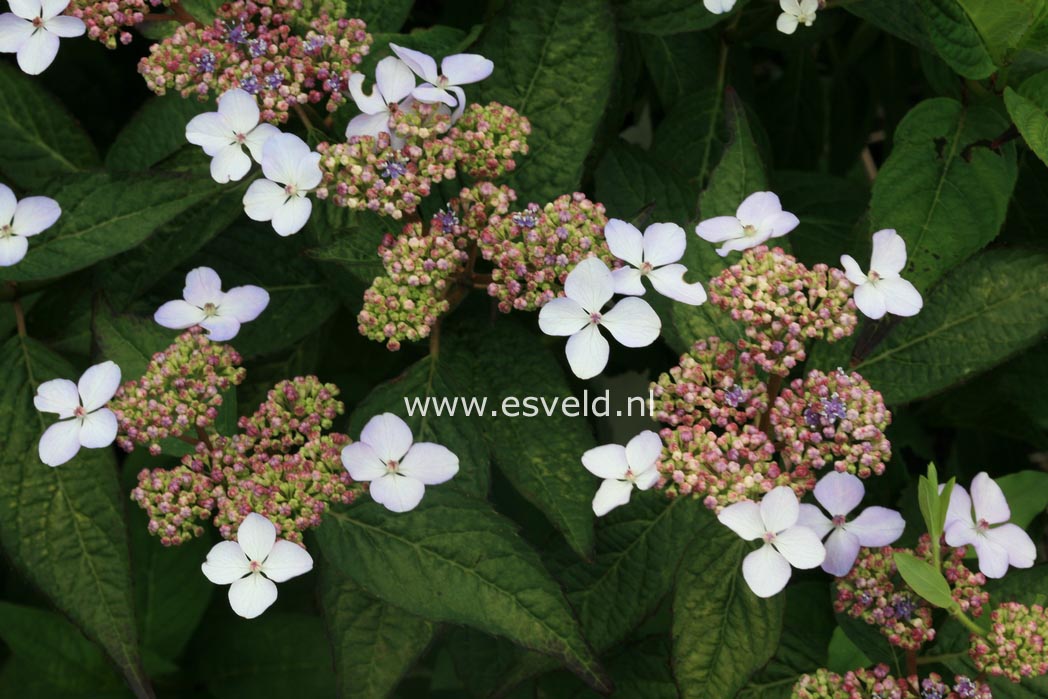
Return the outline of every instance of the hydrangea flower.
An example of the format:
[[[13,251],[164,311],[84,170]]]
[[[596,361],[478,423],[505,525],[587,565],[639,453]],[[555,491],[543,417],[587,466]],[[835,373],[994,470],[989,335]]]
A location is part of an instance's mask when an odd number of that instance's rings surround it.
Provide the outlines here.
[[[1002,578],[1009,567],[1028,568],[1033,565],[1037,554],[1035,544],[1026,532],[1016,524],[1008,523],[1011,516],[1010,508],[1000,486],[984,472],[980,472],[972,479],[970,495],[962,486],[955,486],[951,493],[945,529],[946,542],[953,547],[972,545],[977,553],[980,571],[988,578]]]
[[[260,122],[260,111],[255,97],[240,88],[227,91],[219,98],[217,111],[198,115],[188,122],[186,128],[186,138],[192,144],[201,146],[206,154],[212,158],[210,169],[211,175],[216,182],[223,183],[242,179],[250,171],[252,159],[261,164],[264,144],[270,137],[281,133],[275,126]],[[243,150],[246,145],[250,158]]]
[[[237,335],[242,324],[255,320],[268,305],[270,296],[264,289],[251,285],[235,287],[226,292],[222,292],[220,276],[210,267],[199,267],[187,273],[183,296],[184,300],[173,300],[162,305],[154,315],[155,321],[162,326],[173,329],[185,329],[199,325],[207,330],[212,341],[223,342],[230,340]]]
[[[923,298],[912,284],[899,276],[906,264],[907,257],[904,239],[893,229],[885,229],[873,234],[873,247],[869,273],[863,273],[855,259],[848,255],[841,256],[841,263],[849,280],[855,285],[854,298],[857,308],[871,319],[880,319],[887,313],[902,316],[912,316],[917,314],[923,306]]]
[[[350,76],[348,85],[351,96],[362,113],[351,120],[347,126],[346,133],[347,140],[355,136],[368,136],[377,138],[380,133],[389,133],[389,121],[391,114],[398,104],[410,96],[416,84],[414,73],[404,62],[394,57],[388,57],[378,62],[375,73],[375,87],[370,95],[363,92],[362,87],[365,75],[356,72]]]
[[[589,257],[583,260],[569,274],[564,284],[565,297],[555,298],[541,308],[539,315],[540,329],[546,334],[556,336],[569,336],[566,347],[567,359],[574,374],[582,379],[589,379],[601,373],[607,364],[610,350],[609,344],[599,331],[599,327],[605,327],[617,341],[628,347],[642,347],[652,344],[660,334],[662,321],[648,303],[636,297],[625,297],[605,313],[601,310],[613,296],[614,288],[612,273],[600,258]]]
[[[596,516],[603,516],[616,507],[628,504],[633,488],[648,490],[658,482],[660,474],[657,467],[663,444],[658,434],[650,430],[645,430],[631,439],[626,446],[615,444],[602,445],[588,450],[580,457],[584,466],[591,474],[604,479],[593,500],[592,507]]]
[[[794,491],[787,486],[779,486],[768,492],[758,504],[751,501],[738,502],[723,509],[718,516],[719,521],[747,541],[761,539],[765,542],[761,548],[748,554],[743,562],[743,576],[750,588],[757,596],[765,598],[773,596],[783,590],[791,576],[791,566],[800,569],[815,568],[824,562],[826,551],[817,534],[799,523],[800,506]]]
[[[385,413],[371,418],[362,430],[359,441],[348,445],[342,450],[342,463],[355,481],[370,482],[369,491],[375,501],[394,512],[405,512],[414,509],[423,498],[425,486],[444,483],[456,475],[459,469],[459,458],[443,445],[427,442],[414,443],[410,427],[399,417],[391,413]]]
[[[736,3],[736,0],[703,0],[704,7],[710,12],[714,14],[723,14],[731,11],[734,7]]]
[[[739,206],[735,216],[719,216],[700,222],[696,228],[696,232],[700,238],[712,243],[725,243],[717,251],[722,257],[733,251],[741,251],[761,245],[771,238],[780,237],[789,233],[799,224],[799,220],[794,214],[783,211],[781,203],[777,195],[771,192],[757,192],[748,196]]]
[[[0,267],[7,267],[19,263],[28,252],[28,238],[39,234],[54,224],[61,215],[61,209],[57,202],[52,199],[40,196],[28,197],[18,201],[10,188],[0,183]]]
[[[452,121],[457,121],[465,107],[465,93],[460,86],[481,81],[490,76],[494,68],[492,61],[477,54],[457,54],[445,57],[441,62],[439,75],[435,59],[427,54],[390,43],[390,47],[394,52],[412,71],[426,82],[422,85],[414,88],[411,94],[419,101],[431,104],[439,102],[456,108],[452,116]]]
[[[311,151],[306,143],[293,134],[280,134],[265,140],[261,164],[265,178],[252,183],[245,194],[243,201],[247,216],[256,221],[271,221],[274,229],[281,236],[288,236],[298,232],[307,222],[312,210],[312,203],[307,196],[308,192],[319,185],[323,176],[319,163],[321,155]]]
[[[780,7],[783,11],[776,20],[776,30],[788,35],[795,32],[799,24],[809,27],[813,24],[816,18],[816,13],[819,8],[819,0],[780,0]]]
[[[605,237],[611,252],[629,265],[613,271],[615,293],[640,296],[646,292],[641,280],[647,276],[656,291],[666,297],[690,305],[700,305],[706,301],[707,296],[702,283],[685,283],[683,276],[687,270],[685,266],[677,263],[683,257],[686,247],[686,233],[680,226],[672,223],[658,223],[648,226],[642,234],[633,224],[617,219],[610,219],[605,227]]]
[[[22,71],[31,75],[40,74],[50,66],[58,52],[60,38],[69,38],[81,36],[86,32],[86,26],[81,19],[63,14],[69,4],[69,0],[9,0],[11,12],[0,15],[0,53],[16,53],[17,62]]]
[[[239,616],[250,619],[258,617],[277,600],[277,584],[311,571],[313,567],[313,558],[303,547],[289,541],[276,539],[276,526],[265,517],[256,513],[249,513],[237,530],[237,541],[221,541],[211,549],[201,569],[208,580],[217,585],[230,585],[228,596],[231,608]]]
[[[814,497],[832,517],[828,519],[816,505],[802,504],[799,521],[800,525],[808,527],[825,541],[826,557],[822,565],[823,570],[832,575],[842,577],[848,574],[858,557],[860,547],[884,547],[897,540],[905,528],[905,522],[898,512],[878,506],[868,507],[852,521],[847,521],[846,516],[860,504],[865,494],[865,489],[861,479],[850,473],[833,471],[822,477],[814,488]]]
[[[111,360],[93,366],[86,370],[77,383],[64,379],[54,379],[40,384],[34,398],[34,404],[38,411],[59,414],[60,421],[50,426],[41,437],[38,450],[41,461],[49,466],[55,467],[63,464],[75,457],[81,447],[90,448],[103,448],[113,443],[117,434],[117,420],[115,415],[106,405],[118,389],[121,378],[120,368]]]

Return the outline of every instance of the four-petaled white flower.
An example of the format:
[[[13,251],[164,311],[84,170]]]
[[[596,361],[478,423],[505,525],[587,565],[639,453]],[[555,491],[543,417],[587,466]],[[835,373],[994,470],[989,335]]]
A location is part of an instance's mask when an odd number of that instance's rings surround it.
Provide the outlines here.
[[[198,267],[187,273],[183,294],[184,300],[173,300],[162,305],[155,313],[154,320],[162,326],[173,329],[184,329],[199,325],[206,329],[211,340],[218,342],[224,342],[233,339],[238,333],[242,324],[255,320],[268,305],[270,297],[264,289],[251,285],[235,287],[226,292],[222,292],[220,276],[210,267]]]
[[[34,405],[40,412],[58,413],[60,421],[50,426],[41,437],[39,444],[39,456],[42,462],[53,467],[61,465],[73,459],[81,448],[101,448],[111,445],[117,436],[117,420],[115,414],[105,406],[119,388],[121,377],[120,368],[111,360],[93,366],[86,370],[77,383],[67,379],[53,379],[40,384],[34,398]]]
[[[735,216],[719,216],[700,222],[696,228],[696,232],[702,239],[712,243],[725,243],[717,251],[719,255],[724,256],[733,251],[741,251],[761,245],[771,238],[780,237],[790,233],[800,222],[794,214],[783,211],[781,203],[777,195],[771,192],[757,192],[748,196],[739,206]]]
[[[386,57],[378,63],[375,73],[375,86],[371,94],[365,94],[362,89],[364,74],[357,72],[349,78],[349,91],[361,114],[353,118],[349,123],[346,130],[346,139],[356,136],[366,136],[377,137],[382,133],[389,133],[389,119],[394,110],[399,108],[400,103],[410,96],[416,84],[414,73],[404,62],[394,57]]]
[[[723,14],[731,11],[734,7],[737,0],[703,0],[704,7],[710,12],[714,14]]]
[[[783,11],[777,19],[776,24],[777,30],[787,35],[795,33],[799,23],[809,27],[813,24],[816,18],[816,13],[819,8],[819,0],[780,0],[780,7]]]
[[[412,94],[415,99],[428,104],[440,103],[456,108],[452,116],[452,122],[457,121],[464,111],[466,100],[461,86],[478,82],[490,76],[494,68],[492,61],[477,54],[457,54],[445,57],[441,62],[439,75],[435,59],[427,54],[390,43],[391,49],[412,71],[427,82],[413,89]]]
[[[761,548],[748,554],[743,562],[743,578],[757,596],[765,598],[773,596],[784,589],[792,574],[791,566],[800,569],[817,568],[824,560],[826,551],[817,534],[810,529],[799,524],[800,507],[796,494],[787,486],[779,486],[765,494],[759,505],[751,501],[737,502],[723,509],[717,518],[746,541],[761,539],[765,542]]]
[[[945,540],[952,547],[972,545],[978,557],[980,571],[988,578],[1002,578],[1010,566],[1017,568],[1028,568],[1033,566],[1037,553],[1035,544],[1027,533],[1018,525],[1010,523],[1011,511],[1003,492],[998,484],[982,471],[971,481],[971,495],[962,487],[956,484],[952,491],[945,526]]]
[[[912,284],[899,276],[906,264],[907,257],[905,243],[895,230],[885,229],[873,234],[873,247],[869,274],[864,274],[855,259],[848,255],[842,255],[841,262],[847,277],[855,286],[854,299],[858,309],[871,319],[881,319],[886,313],[902,316],[912,316],[917,314],[923,306],[923,298]]]
[[[858,555],[860,547],[884,547],[896,541],[905,529],[905,522],[900,513],[883,507],[873,506],[866,508],[853,521],[847,521],[846,516],[859,505],[866,493],[861,479],[851,473],[831,471],[820,479],[814,489],[814,497],[832,517],[828,519],[817,506],[808,504],[802,504],[798,523],[814,531],[820,539],[825,539],[826,557],[822,565],[824,571],[838,577],[844,577],[851,570]]]
[[[603,516],[614,508],[628,503],[633,489],[648,490],[657,483],[659,476],[657,465],[663,447],[661,438],[654,431],[646,430],[631,439],[626,446],[615,444],[604,445],[587,450],[581,457],[584,467],[594,475],[604,479],[592,502],[593,511],[598,516]]]
[[[573,373],[581,379],[589,379],[601,373],[607,364],[610,350],[609,344],[599,331],[599,327],[604,326],[618,342],[628,347],[642,347],[652,344],[659,336],[662,322],[649,304],[643,300],[632,296],[622,299],[606,312],[601,311],[614,294],[614,283],[611,271],[599,258],[592,257],[583,260],[569,273],[564,284],[565,297],[554,298],[541,308],[539,315],[540,329],[546,334],[556,336],[570,336],[566,345],[566,354]]]
[[[459,458],[443,445],[426,442],[414,443],[410,427],[399,417],[391,413],[383,413],[370,419],[361,432],[360,440],[346,446],[341,453],[342,463],[355,481],[370,482],[369,491],[374,500],[393,512],[404,512],[414,509],[423,498],[425,486],[444,483],[456,475],[459,469]]]
[[[647,277],[656,291],[669,298],[689,305],[700,305],[708,299],[702,283],[686,283],[682,277],[687,271],[685,266],[677,263],[683,257],[686,247],[686,232],[679,226],[672,223],[656,223],[648,226],[643,234],[631,223],[612,218],[605,227],[605,238],[612,253],[629,265],[612,271],[615,293],[626,295],[642,295],[646,292],[641,279]]]
[[[319,164],[321,155],[310,150],[307,144],[294,134],[280,134],[267,139],[263,147],[262,168],[265,179],[255,181],[249,186],[243,200],[247,216],[256,221],[271,221],[274,229],[279,235],[285,237],[298,232],[307,222],[312,210],[312,203],[307,196],[308,192],[319,185],[323,176]]]
[[[251,168],[252,159],[261,164],[264,143],[271,137],[280,134],[279,130],[271,124],[259,123],[260,113],[255,97],[240,88],[227,90],[219,99],[217,111],[198,115],[188,122],[186,128],[186,138],[191,143],[202,147],[205,153],[212,158],[210,169],[212,177],[216,182],[223,183],[241,180]],[[244,146],[249,150],[250,157],[243,151]]]
[[[0,15],[0,53],[16,53],[17,62],[22,71],[31,75],[41,74],[52,63],[58,51],[60,38],[69,38],[81,36],[86,32],[86,26],[81,19],[63,14],[71,0],[8,0],[11,12]]]
[[[39,234],[54,224],[61,215],[61,209],[57,202],[49,198],[40,196],[26,197],[19,202],[10,188],[0,183],[0,267],[8,267],[20,262],[25,256],[28,250],[28,238]]]
[[[276,601],[278,595],[276,583],[281,583],[310,571],[313,567],[313,558],[302,546],[283,539],[276,540],[276,526],[261,514],[249,513],[237,528],[237,541],[222,541],[211,549],[200,569],[208,580],[217,585],[230,585],[228,597],[232,610],[241,617],[252,619],[260,615]]]

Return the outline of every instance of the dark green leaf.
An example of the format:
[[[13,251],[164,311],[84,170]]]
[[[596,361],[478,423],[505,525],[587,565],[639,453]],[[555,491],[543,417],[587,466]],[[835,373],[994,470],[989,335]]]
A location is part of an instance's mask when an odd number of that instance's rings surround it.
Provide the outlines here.
[[[896,552],[893,558],[900,574],[906,583],[919,595],[930,603],[938,607],[946,609],[951,609],[957,605],[952,596],[950,587],[942,573],[929,563],[907,552]]]
[[[93,318],[93,333],[102,355],[114,362],[120,367],[125,380],[135,379],[144,373],[154,354],[163,350],[171,344],[174,338],[174,332],[160,326],[150,318],[114,314],[111,308],[103,301],[96,303]]]
[[[660,35],[680,33],[709,28],[729,16],[710,13],[702,3],[689,0],[612,0],[619,23],[627,31]],[[737,3],[736,12],[741,11],[744,1]]]
[[[924,28],[939,55],[957,72],[966,77],[973,79],[982,79],[991,75],[996,69],[992,59],[975,27],[958,0],[916,0],[924,20]]]
[[[413,0],[345,0],[345,11],[340,16],[363,19],[367,23],[368,31],[372,33],[381,32],[394,32],[399,30],[404,23],[413,5]]]
[[[652,222],[675,222],[681,225],[687,224],[694,216],[694,198],[683,179],[673,170],[659,162],[646,152],[635,146],[620,141],[606,151],[594,174],[597,200],[605,204],[609,216],[632,221],[642,214],[650,216],[646,220]]]
[[[113,172],[140,172],[151,168],[183,148],[197,148],[186,141],[186,125],[194,116],[209,111],[214,111],[216,107],[212,101],[202,101],[192,98],[186,99],[175,93],[150,99],[131,119],[118,135],[106,154],[106,166]]]
[[[1043,71],[1024,82],[1018,91],[1005,87],[1004,99],[1009,114],[1027,144],[1042,162],[1048,165],[1048,71]]]

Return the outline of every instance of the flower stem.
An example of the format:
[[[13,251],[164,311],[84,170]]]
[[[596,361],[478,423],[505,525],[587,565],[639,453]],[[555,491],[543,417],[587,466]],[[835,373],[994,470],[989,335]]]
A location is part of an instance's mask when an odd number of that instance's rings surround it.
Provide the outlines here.
[[[6,284],[8,294],[4,294],[9,297],[15,317],[16,327],[18,336],[23,338],[27,337],[27,333],[24,310],[20,300],[17,282],[11,281]]]
[[[209,452],[213,450],[211,439],[207,433],[203,428],[198,426],[197,431],[198,442],[201,442],[205,444]]]
[[[935,664],[940,664],[950,660],[963,657],[967,655],[967,651],[958,651],[956,652],[948,653],[937,655],[931,655],[918,657],[916,661],[918,665]]]
[[[907,676],[909,677],[916,676],[918,671],[918,660],[916,650],[910,649],[906,651],[906,660]]]
[[[770,423],[771,408],[781,389],[783,384],[783,376],[774,373],[769,380],[767,389],[768,395],[768,409],[761,417],[759,425],[760,430],[767,434],[769,438],[773,439],[773,436]]]
[[[175,19],[184,25],[193,24],[198,26],[202,26],[185,8],[180,2],[174,1],[170,5]]]
[[[951,615],[971,632],[981,637],[985,635],[986,631],[980,627],[960,609],[955,607],[955,608],[949,611]]]

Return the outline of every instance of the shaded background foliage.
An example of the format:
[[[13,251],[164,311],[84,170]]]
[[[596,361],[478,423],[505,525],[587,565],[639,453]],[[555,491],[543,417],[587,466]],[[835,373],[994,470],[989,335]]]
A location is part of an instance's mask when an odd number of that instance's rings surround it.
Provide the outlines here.
[[[318,206],[304,233],[284,240],[239,212],[244,184],[218,187],[207,177],[205,157],[184,142],[184,124],[207,105],[151,95],[134,73],[149,43],[142,38],[111,53],[92,41],[66,41],[53,67],[35,80],[0,62],[0,174],[15,189],[60,199],[66,214],[1,281],[17,281],[32,340],[18,339],[10,303],[0,303],[0,537],[7,563],[0,570],[0,695],[27,697],[165,697],[330,696],[587,696],[616,687],[618,697],[784,698],[800,673],[824,666],[845,670],[885,652],[830,609],[827,577],[809,572],[777,599],[758,601],[741,585],[738,562],[748,549],[694,502],[668,502],[651,492],[595,523],[587,501],[596,483],[579,467],[578,455],[601,440],[625,440],[639,425],[603,420],[414,419],[415,435],[447,444],[462,457],[463,473],[410,516],[393,517],[370,502],[333,513],[309,543],[320,571],[281,586],[279,604],[253,623],[237,619],[197,568],[211,542],[161,549],[126,496],[144,459],[94,451],[55,471],[36,462],[35,441],[43,427],[28,398],[40,379],[73,374],[101,356],[116,360],[131,377],[172,337],[147,319],[159,301],[177,296],[185,269],[209,263],[232,284],[262,284],[274,299],[263,317],[235,339],[250,371],[238,401],[247,411],[277,379],[309,372],[342,387],[351,436],[376,412],[399,408],[403,395],[578,394],[585,387],[562,369],[560,348],[539,335],[532,316],[491,318],[489,300],[473,295],[443,329],[439,354],[417,345],[393,354],[355,332],[361,293],[375,272],[374,247],[389,223]],[[496,72],[471,98],[506,102],[533,122],[532,153],[511,179],[523,201],[543,202],[577,188],[606,205],[611,216],[681,222],[730,213],[746,193],[772,187],[802,222],[787,242],[802,262],[835,262],[843,251],[864,259],[873,229],[897,227],[909,243],[911,278],[927,299],[922,315],[903,323],[866,323],[852,340],[814,350],[810,367],[856,366],[892,406],[894,458],[884,477],[869,483],[872,496],[917,522],[914,477],[930,459],[963,482],[982,469],[999,476],[1044,554],[1048,417],[1044,336],[1048,325],[1048,115],[1048,5],[1042,0],[844,0],[790,38],[774,32],[776,2],[739,0],[741,11],[715,18],[694,0],[345,0],[346,14],[367,20],[380,57],[390,39],[440,54],[471,48],[495,60]],[[605,376],[587,387],[637,393],[698,337],[738,332],[708,307],[665,307],[665,343],[615,354]],[[723,261],[693,239],[686,262],[699,279],[722,269]],[[1043,565],[999,583],[1021,599],[1047,584]],[[1048,683],[1002,688],[1003,697],[1048,697]],[[940,643],[947,651],[962,637],[947,626]]]

